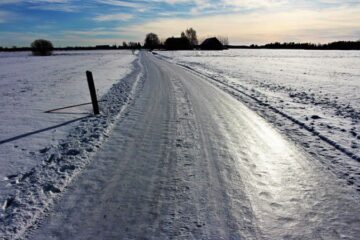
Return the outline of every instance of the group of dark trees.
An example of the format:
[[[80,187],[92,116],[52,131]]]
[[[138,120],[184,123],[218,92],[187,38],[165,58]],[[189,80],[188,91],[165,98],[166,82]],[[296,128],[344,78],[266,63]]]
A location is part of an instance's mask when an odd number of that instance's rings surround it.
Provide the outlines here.
[[[180,37],[176,38],[175,37],[167,38],[163,44],[163,48],[167,49],[168,50],[188,50],[196,48],[198,45],[198,40],[196,31],[192,28],[190,28],[185,30],[185,32],[181,32]]]
[[[161,41],[158,36],[158,35],[154,33],[150,33],[146,35],[144,46],[144,48],[152,50],[153,49],[179,50],[188,50],[195,49],[200,47],[198,38],[196,30],[191,27],[180,33],[180,37],[170,37],[165,40]],[[229,43],[228,38],[219,36],[215,38],[223,45],[223,48],[226,48]],[[200,42],[202,42],[207,39],[202,39],[204,40]]]
[[[183,31],[181,34],[181,38],[187,38],[189,41],[191,46],[194,47],[198,45],[198,40],[196,31],[192,28],[188,28],[190,29],[186,29],[184,33]]]
[[[18,47],[14,46],[10,48],[0,46],[0,52],[9,52],[28,51],[32,51],[33,55],[38,56],[47,56],[51,55],[54,50],[58,50],[58,49],[53,47],[53,45],[50,41],[43,39],[37,39],[31,43],[30,47]]]
[[[153,49],[162,49],[164,48],[170,50],[186,50],[195,48],[198,44],[197,34],[195,30],[192,28],[188,28],[190,29],[187,29],[183,32],[181,32],[180,37],[176,38],[174,37],[168,38],[164,41],[160,41],[158,35],[154,33],[150,33],[146,35],[144,43],[144,48],[152,50]]]
[[[54,48],[53,44],[48,40],[42,39],[38,39],[32,42],[30,47],[19,47],[14,46],[10,48],[6,48],[0,47],[0,51],[6,51],[10,52],[21,51],[32,51],[33,55],[36,56],[50,56],[54,50],[108,50],[125,49],[129,49],[134,51],[142,48],[141,44],[138,42],[128,42],[130,43],[123,42],[123,46],[111,45],[113,46],[107,45],[101,45],[85,47],[83,46],[68,47],[58,48]]]
[[[31,47],[16,47],[6,48],[0,47],[0,51],[32,51],[34,56],[46,56],[51,55],[54,50],[103,50],[126,49],[130,49],[134,51],[141,48],[150,49],[186,50],[200,47],[199,46],[199,41],[196,32],[193,28],[189,28],[180,34],[179,38],[172,37],[167,39],[164,41],[160,41],[159,37],[154,33],[150,33],[146,35],[144,47],[138,42],[123,42],[122,46],[112,45],[100,45],[89,47],[77,46],[79,47],[74,47],[54,48],[52,43],[50,41],[43,39],[39,39],[32,42]],[[240,46],[230,45],[226,37],[217,37],[218,40],[225,46],[229,48],[240,48],[263,49],[297,49],[320,50],[360,50],[360,40],[356,41],[340,41],[324,44],[302,43],[288,42],[290,43],[280,43],[278,42],[261,45]]]
[[[324,44],[302,43],[297,43],[293,42],[285,43],[276,42],[263,45],[255,45],[253,44],[249,46],[231,46],[230,44],[229,48],[242,48],[263,49],[294,49],[315,50],[360,50],[360,40],[358,41],[340,41]]]
[[[141,49],[142,46],[141,46],[140,42],[128,42],[128,43],[124,41],[121,48],[124,49]]]

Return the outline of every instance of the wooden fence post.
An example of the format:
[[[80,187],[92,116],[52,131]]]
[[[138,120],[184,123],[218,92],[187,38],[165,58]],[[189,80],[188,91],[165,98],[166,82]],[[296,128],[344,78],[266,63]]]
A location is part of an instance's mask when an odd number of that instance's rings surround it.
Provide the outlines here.
[[[86,71],[86,73],[89,89],[91,97],[92,104],[93,108],[94,114],[97,115],[100,113],[99,108],[98,102],[97,100],[96,91],[93,78],[92,72],[88,71]]]

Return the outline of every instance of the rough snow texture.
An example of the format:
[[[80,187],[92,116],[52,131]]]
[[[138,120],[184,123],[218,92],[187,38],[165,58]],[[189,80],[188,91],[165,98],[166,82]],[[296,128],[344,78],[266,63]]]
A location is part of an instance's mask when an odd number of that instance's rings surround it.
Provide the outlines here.
[[[349,185],[354,185],[360,192],[360,100],[359,96],[360,90],[360,51],[312,51],[290,50],[230,50],[228,51],[200,51],[158,52],[159,57],[178,64],[204,77],[234,96],[257,112],[314,155],[341,178],[347,179]]]
[[[120,81],[121,76],[130,70],[119,70],[116,82],[113,73],[106,75],[107,84],[98,84],[102,93],[108,88],[111,89],[105,94],[101,94],[101,100],[106,100],[101,105],[101,115],[97,116],[85,115],[78,119],[76,124],[68,128],[61,136],[66,136],[52,144],[45,144],[45,148],[34,150],[33,157],[38,163],[26,171],[8,175],[1,181],[1,191],[0,200],[2,204],[0,211],[0,238],[21,238],[24,232],[36,222],[51,205],[58,194],[64,191],[66,187],[89,162],[92,156],[108,136],[108,133],[123,111],[130,102],[138,81],[142,78],[139,74],[139,64],[136,60],[131,68],[133,71]],[[81,64],[76,61],[83,63],[67,73],[75,81],[77,73],[84,72],[86,65],[86,59],[94,57],[93,68],[101,62],[105,63],[108,71],[121,67],[130,67],[129,62],[136,57],[122,54],[102,52],[92,57],[92,53],[87,54],[81,59],[82,54],[71,57],[67,56],[69,62],[75,61],[71,65]],[[26,139],[33,145],[33,149],[39,148],[40,143],[32,139]],[[64,104],[69,99],[64,99],[64,102],[53,99],[54,102]],[[46,101],[40,108],[50,107]],[[71,88],[63,89],[65,96]],[[85,96],[78,96],[78,100],[85,100]],[[68,64],[62,60],[64,70]],[[23,115],[31,120],[33,115]],[[53,98],[61,96],[54,93]],[[46,140],[49,135],[41,136]],[[58,61],[52,58],[47,61]],[[121,61],[122,57],[128,60]],[[57,121],[65,121],[61,118]],[[120,66],[121,62],[125,65]],[[79,87],[79,91],[83,88]]]
[[[35,155],[41,150],[46,152],[46,148],[52,145],[57,145],[59,140],[64,138],[68,134],[69,130],[80,122],[81,118],[90,114],[92,110],[90,105],[66,109],[50,113],[44,113],[45,111],[82,103],[91,102],[85,74],[86,69],[93,72],[97,93],[100,98],[109,90],[112,85],[131,72],[131,63],[137,58],[129,51],[65,51],[63,52],[55,52],[53,56],[43,57],[33,57],[29,52],[11,53],[0,53],[0,148],[0,179],[19,172],[27,171],[39,163]]]

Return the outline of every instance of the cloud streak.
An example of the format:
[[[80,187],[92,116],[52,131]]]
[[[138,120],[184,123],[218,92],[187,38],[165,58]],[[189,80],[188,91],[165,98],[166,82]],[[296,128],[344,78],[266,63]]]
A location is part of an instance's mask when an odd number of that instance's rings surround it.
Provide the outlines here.
[[[299,41],[324,42],[338,40],[355,40],[359,38],[360,20],[360,2],[352,0],[304,0],[300,1],[292,0],[96,0],[92,1],[72,0],[0,0],[1,9],[0,14],[0,45],[12,46],[14,40],[10,36],[11,31],[17,36],[23,35],[27,38],[16,38],[16,42],[24,39],[24,46],[29,44],[25,40],[32,36],[48,36],[59,40],[62,44],[75,42],[91,44],[103,40],[102,44],[120,43],[124,40],[131,40],[142,41],[146,33],[151,32],[157,33],[163,38],[171,36],[178,36],[180,32],[189,27],[194,27],[201,36],[227,35],[233,44],[265,43],[272,41]],[[52,23],[49,27],[41,28],[50,22]],[[32,30],[37,29],[38,33]]]
[[[93,19],[96,21],[102,22],[109,21],[127,21],[133,18],[133,15],[131,14],[119,13],[121,14],[116,14],[104,15],[98,16]]]
[[[141,24],[133,25],[129,28],[129,32],[134,36],[144,36],[147,32],[152,31],[158,33],[161,37],[174,36],[178,36],[181,31],[189,26],[193,27],[203,36],[208,36],[219,35],[228,36],[233,43],[241,44],[260,43],[266,43],[272,41],[312,41],[323,42],[340,40],[345,36],[354,40],[360,37],[355,35],[360,26],[360,8],[341,7],[343,8],[333,8],[322,10],[296,10],[280,12],[265,11],[240,14],[227,14],[211,16],[189,18],[185,19],[181,18],[159,19]]]
[[[142,8],[144,5],[144,3],[138,2],[131,2],[116,0],[97,0],[96,2],[109,5],[121,7],[136,8]]]

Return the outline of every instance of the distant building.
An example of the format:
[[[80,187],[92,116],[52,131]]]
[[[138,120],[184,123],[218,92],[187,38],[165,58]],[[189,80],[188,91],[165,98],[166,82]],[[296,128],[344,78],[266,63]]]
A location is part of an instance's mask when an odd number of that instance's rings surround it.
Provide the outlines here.
[[[200,49],[203,50],[223,50],[224,48],[223,44],[215,37],[211,37],[213,38],[209,38],[205,40],[204,40],[200,46]]]
[[[166,50],[188,50],[192,49],[191,44],[188,38],[184,37],[177,38],[173,37],[166,39],[164,46]]]

